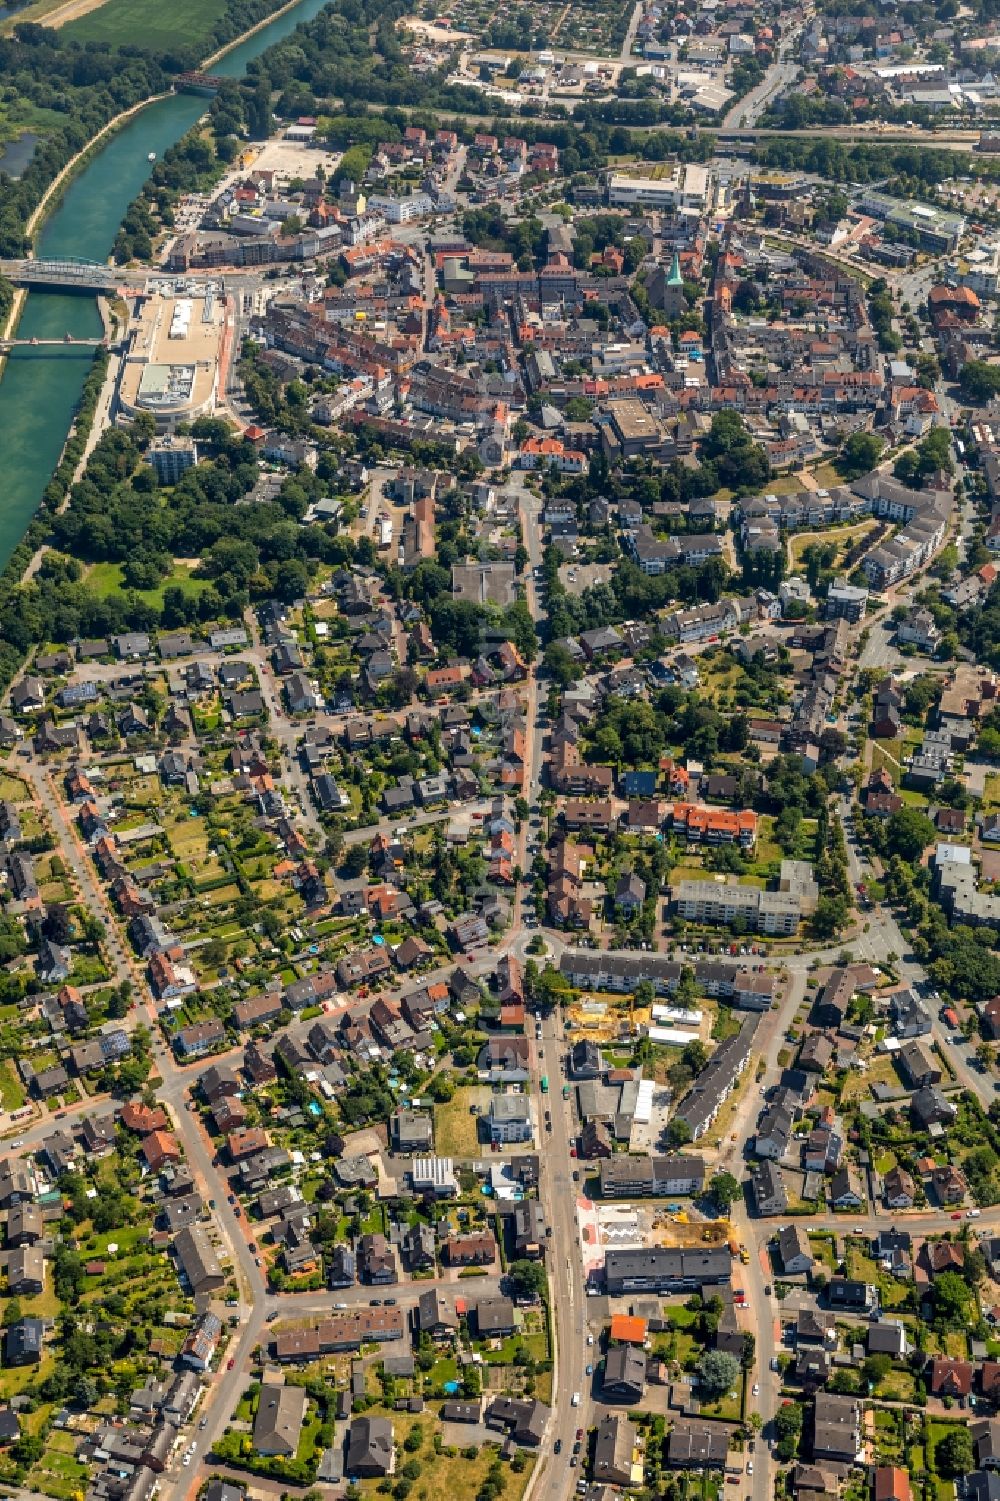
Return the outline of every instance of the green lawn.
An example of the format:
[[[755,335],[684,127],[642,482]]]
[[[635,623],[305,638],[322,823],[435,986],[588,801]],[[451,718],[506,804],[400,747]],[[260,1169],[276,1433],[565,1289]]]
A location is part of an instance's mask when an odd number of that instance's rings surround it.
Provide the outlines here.
[[[818,1261],[832,1271],[836,1269],[837,1262],[835,1252],[835,1237],[825,1234],[816,1234],[810,1233],[808,1237],[811,1251]]]
[[[517,1332],[503,1341],[501,1347],[498,1351],[483,1350],[483,1357],[486,1363],[492,1365],[514,1365],[516,1355],[521,1348],[527,1349],[534,1360],[539,1361],[546,1359],[548,1354],[547,1341],[544,1332],[530,1333]]]
[[[62,124],[65,118],[59,112],[35,105],[12,90],[12,98],[0,104],[0,144],[19,137],[27,131],[43,136],[54,127]],[[16,13],[8,20],[11,27],[19,14],[22,19],[29,19],[25,12]]]
[[[435,1453],[432,1438],[441,1432],[440,1424],[432,1409],[417,1415],[405,1414],[379,1407],[371,1410],[374,1414],[390,1417],[400,1465],[412,1457],[403,1447],[407,1437],[415,1427],[424,1437],[413,1456],[423,1468],[414,1495],[425,1492],[428,1497],[447,1497],[451,1501],[474,1501],[498,1452],[494,1445],[483,1445],[474,1459],[465,1459],[461,1453]],[[535,1457],[528,1454],[525,1468],[519,1473],[508,1467],[503,1473],[503,1501],[520,1501],[530,1477]],[[374,1497],[382,1483],[374,1478],[360,1482],[361,1495]]]
[[[176,0],[167,8],[158,0],[106,0],[105,4],[65,26],[62,31],[71,41],[108,43],[113,46],[134,43],[140,38],[143,47],[151,51],[167,50],[176,45],[177,37],[183,37],[186,44],[200,49],[206,56],[210,49],[212,29],[226,10],[226,0]]]
[[[9,1113],[20,1108],[25,1104],[25,1092],[15,1068],[9,1060],[1,1060],[0,1065],[0,1107]]]
[[[458,1380],[459,1376],[457,1362],[454,1357],[447,1356],[441,1356],[435,1362],[427,1378],[432,1384],[435,1389],[443,1389],[445,1383]]]
[[[893,1369],[888,1374],[875,1391],[879,1399],[912,1402],[914,1398],[915,1388],[915,1382],[913,1374],[909,1370]]]
[[[138,598],[157,608],[162,608],[164,591],[170,587],[180,588],[186,596],[196,597],[208,587],[208,581],[194,578],[191,568],[178,564],[155,589],[136,591]],[[123,593],[125,589],[122,566],[118,563],[106,562],[92,565],[86,576],[87,585],[101,597],[109,597]],[[103,8],[81,19],[81,24],[97,19],[106,12]],[[109,5],[105,9],[116,7],[119,0],[109,0]],[[70,32],[77,23],[65,29]]]
[[[708,1403],[702,1402],[700,1409],[702,1415],[719,1418],[723,1421],[734,1423],[740,1421],[740,1402],[738,1394],[733,1398],[727,1393],[717,1403]],[[736,1389],[738,1393],[738,1384]]]
[[[683,1369],[692,1369],[703,1347],[695,1336],[683,1330],[672,1330],[667,1333],[658,1333],[651,1336],[653,1352],[668,1361],[676,1361]]]
[[[938,1445],[957,1425],[938,1420],[931,1420],[927,1425],[929,1441],[926,1458],[928,1463],[933,1468]],[[935,1474],[935,1479],[938,1497],[943,1501],[954,1494],[954,1489],[951,1481],[947,1481]]]
[[[435,1149],[440,1155],[463,1159],[478,1158],[482,1156],[483,1149],[478,1140],[477,1116],[470,1114],[470,1106],[477,1103],[484,1114],[489,1108],[489,1088],[471,1087],[459,1087],[451,1101],[434,1107],[434,1125]]]
[[[892,1309],[905,1301],[908,1293],[907,1286],[884,1272],[871,1257],[865,1254],[855,1239],[848,1237],[846,1241],[847,1257],[847,1276],[868,1282],[878,1287],[883,1307]]]

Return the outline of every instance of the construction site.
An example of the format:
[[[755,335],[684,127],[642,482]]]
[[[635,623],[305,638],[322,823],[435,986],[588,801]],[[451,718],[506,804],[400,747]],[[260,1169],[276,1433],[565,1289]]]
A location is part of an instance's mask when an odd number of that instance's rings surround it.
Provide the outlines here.
[[[622,996],[584,992],[566,1007],[566,1029],[578,1040],[583,1037],[603,1049],[625,1046],[646,1035],[654,1044],[682,1048],[695,1037],[707,1042],[711,1037],[717,1009],[711,1002],[700,1001],[698,1007],[688,1008],[655,1003],[650,1007],[637,1005],[632,995]]]
[[[582,1263],[588,1280],[604,1266],[606,1252],[610,1249],[688,1248],[727,1245],[734,1256],[740,1256],[741,1248],[732,1238],[732,1226],[728,1220],[705,1220],[693,1209],[675,1205],[600,1202],[581,1197],[576,1205]]]

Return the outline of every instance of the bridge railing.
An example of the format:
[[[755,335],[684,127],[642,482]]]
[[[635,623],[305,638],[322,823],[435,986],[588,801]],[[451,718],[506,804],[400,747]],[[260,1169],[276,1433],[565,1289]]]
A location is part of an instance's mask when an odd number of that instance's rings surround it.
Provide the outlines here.
[[[109,266],[73,258],[45,258],[16,261],[5,264],[2,269],[9,278],[21,284],[58,285],[78,285],[90,287],[111,288],[116,285],[116,273]]]

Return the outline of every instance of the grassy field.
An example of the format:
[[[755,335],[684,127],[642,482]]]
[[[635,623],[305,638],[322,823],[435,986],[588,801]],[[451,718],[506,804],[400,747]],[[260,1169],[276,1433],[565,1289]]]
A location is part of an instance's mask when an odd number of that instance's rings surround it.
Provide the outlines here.
[[[19,1109],[24,1105],[26,1096],[15,1066],[8,1060],[2,1060],[0,1064],[0,1107],[9,1112]]]
[[[821,532],[803,532],[791,537],[789,541],[789,549],[793,570],[801,567],[804,553],[807,547],[816,542],[834,542],[838,548],[837,565],[841,562],[854,543],[861,537],[872,531],[878,525],[873,519],[852,526],[831,528]]]
[[[35,105],[15,93],[10,100],[0,103],[0,145],[7,141],[19,138],[25,131],[43,136],[64,118],[56,111]],[[28,20],[28,11],[34,7],[27,7],[0,27],[0,32],[14,25],[15,20]]]
[[[198,48],[201,55],[209,53],[212,29],[225,10],[225,0],[176,0],[167,8],[158,0],[107,0],[100,8],[67,24],[64,30],[69,39],[83,43],[98,42],[115,46],[130,43],[141,36],[143,48],[153,51],[174,47],[178,37],[183,37],[186,44]]]
[[[801,476],[793,473],[789,473],[770,478],[767,483],[767,493],[779,495],[794,494],[805,488]]]
[[[844,1105],[850,1101],[869,1099],[872,1085],[883,1084],[893,1088],[900,1088],[900,1079],[889,1055],[879,1055],[869,1060],[869,1067],[866,1072],[850,1071],[843,1085],[841,1098]]]
[[[703,660],[699,665],[699,672],[701,679],[701,693],[718,706],[735,687],[741,675],[741,669],[727,656],[721,655],[709,661]]]
[[[811,471],[820,488],[829,488],[843,483],[843,478],[833,463],[827,460],[814,467]]]
[[[453,1458],[443,1454],[435,1454],[432,1445],[433,1435],[442,1429],[433,1411],[426,1411],[418,1416],[375,1408],[370,1411],[391,1419],[400,1465],[414,1457],[421,1466],[417,1494],[438,1497],[448,1497],[450,1501],[474,1501],[498,1451],[491,1445],[484,1446],[474,1459],[466,1460],[459,1455]],[[504,1474],[503,1501],[520,1501],[532,1471],[533,1456],[527,1456],[528,1462],[520,1474],[506,1466]],[[424,1436],[421,1446],[412,1454],[403,1448],[405,1440],[415,1427]],[[372,1479],[362,1481],[359,1486],[364,1495],[375,1495],[381,1482]]]
[[[470,1106],[477,1103],[484,1113],[489,1107],[489,1089],[472,1087],[458,1089],[450,1102],[435,1106],[435,1121],[434,1125],[435,1149],[439,1155],[457,1158],[480,1158],[486,1149],[479,1143],[477,1128],[478,1117],[470,1114]]]
[[[170,587],[179,587],[186,596],[198,596],[208,585],[208,581],[196,579],[192,576],[192,569],[178,564],[169,575],[154,589],[136,591],[138,598],[158,608],[162,608],[164,591]],[[103,598],[124,592],[123,572],[121,564],[109,563],[93,564],[86,574],[87,585]],[[109,0],[109,6],[82,19],[80,25],[96,20],[105,14],[105,10],[117,6],[118,0]],[[66,31],[71,31],[77,23],[73,23]]]
[[[872,743],[872,759],[871,764],[873,772],[885,768],[898,789],[902,773],[902,769],[898,759],[900,748],[896,741],[882,741],[875,739]]]
[[[72,1496],[84,1489],[88,1472],[86,1466],[75,1459],[74,1452],[77,1441],[70,1432],[54,1431],[49,1434],[44,1452],[29,1476],[29,1483],[32,1489],[64,1501],[69,1501]]]

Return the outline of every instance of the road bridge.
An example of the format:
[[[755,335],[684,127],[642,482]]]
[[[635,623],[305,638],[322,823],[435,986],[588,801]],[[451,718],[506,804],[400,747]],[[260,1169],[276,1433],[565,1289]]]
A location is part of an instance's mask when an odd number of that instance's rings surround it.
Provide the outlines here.
[[[85,292],[89,294],[126,297],[162,288],[172,290],[180,283],[196,292],[210,282],[225,292],[231,288],[259,286],[264,278],[260,269],[228,270],[216,269],[187,273],[182,276],[155,267],[130,269],[68,258],[58,260],[26,258],[0,261],[0,274],[17,285],[30,289]]]
[[[63,291],[78,291],[95,294],[115,292],[120,277],[113,267],[71,257],[55,259],[39,258],[0,261],[0,274],[18,286]]]

